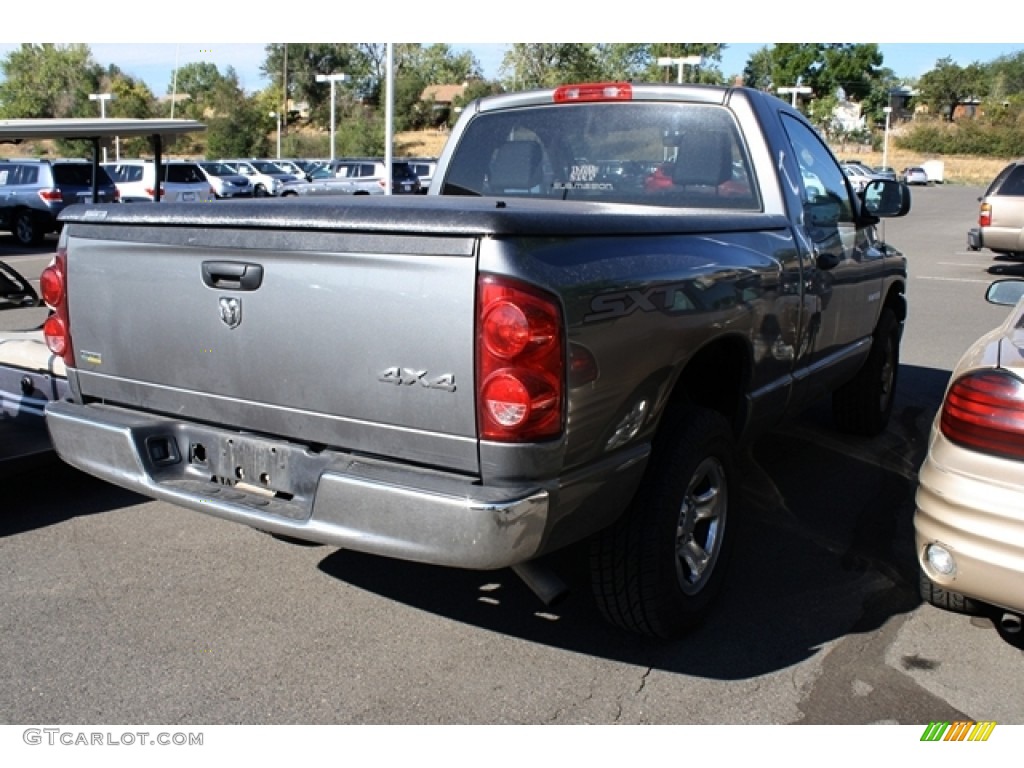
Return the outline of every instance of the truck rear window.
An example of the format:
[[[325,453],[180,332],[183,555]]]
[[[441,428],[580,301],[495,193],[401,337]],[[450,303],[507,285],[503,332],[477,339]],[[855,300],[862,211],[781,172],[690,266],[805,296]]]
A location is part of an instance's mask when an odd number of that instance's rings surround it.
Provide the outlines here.
[[[442,187],[441,194],[586,200],[662,206],[760,210],[760,200],[741,135],[729,110],[714,105],[618,102],[610,103],[560,104],[521,108],[476,116],[460,138]]]

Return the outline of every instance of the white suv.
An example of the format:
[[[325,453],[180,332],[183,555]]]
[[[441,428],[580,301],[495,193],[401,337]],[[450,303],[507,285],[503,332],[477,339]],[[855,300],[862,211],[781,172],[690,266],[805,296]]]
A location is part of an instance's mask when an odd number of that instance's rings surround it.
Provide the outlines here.
[[[161,184],[161,202],[209,202],[216,199],[216,195],[202,170],[193,162],[171,160],[162,163],[163,177]],[[104,163],[103,167],[111,177],[119,190],[122,202],[153,202],[155,198],[156,177],[154,160],[122,160],[114,163]]]
[[[267,160],[253,159],[226,159],[219,161],[233,168],[240,174],[249,178],[253,188],[253,196],[258,197],[275,196],[279,194],[281,185],[287,182],[295,180],[293,175],[287,172],[273,162]]]
[[[240,174],[228,165],[218,162],[204,162],[197,163],[219,199],[245,197],[253,197],[253,188],[249,178]]]

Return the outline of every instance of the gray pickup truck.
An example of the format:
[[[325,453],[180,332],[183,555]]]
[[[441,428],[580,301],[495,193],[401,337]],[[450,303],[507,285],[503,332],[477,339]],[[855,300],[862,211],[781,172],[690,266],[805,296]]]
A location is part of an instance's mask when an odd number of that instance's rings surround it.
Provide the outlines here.
[[[279,535],[402,559],[473,569],[513,568],[540,588],[536,558],[589,537],[594,590],[601,612],[619,627],[655,636],[674,637],[700,621],[720,590],[735,532],[740,483],[734,459],[738,444],[821,395],[830,394],[839,428],[868,436],[884,430],[891,411],[905,307],[906,259],[876,237],[878,218],[906,214],[910,196],[900,183],[877,179],[856,195],[828,147],[802,115],[774,96],[743,88],[605,83],[497,96],[470,104],[454,128],[427,196],[273,200],[211,205],[73,207],[65,212],[56,261],[41,280],[43,297],[55,310],[46,327],[49,346],[64,357],[72,397],[47,405],[47,421],[58,455],[80,469],[141,493]]]

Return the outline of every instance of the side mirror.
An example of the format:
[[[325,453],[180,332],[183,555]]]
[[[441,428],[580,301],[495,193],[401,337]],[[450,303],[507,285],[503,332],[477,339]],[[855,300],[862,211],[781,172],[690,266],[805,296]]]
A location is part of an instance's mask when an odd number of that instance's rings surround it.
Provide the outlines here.
[[[866,213],[879,218],[900,217],[906,215],[911,210],[911,195],[909,187],[903,182],[896,181],[889,179],[874,179],[867,184],[859,195]]]
[[[1008,306],[1015,306],[1024,294],[1024,280],[1011,278],[993,282],[989,287],[986,293],[986,300],[992,304]]]

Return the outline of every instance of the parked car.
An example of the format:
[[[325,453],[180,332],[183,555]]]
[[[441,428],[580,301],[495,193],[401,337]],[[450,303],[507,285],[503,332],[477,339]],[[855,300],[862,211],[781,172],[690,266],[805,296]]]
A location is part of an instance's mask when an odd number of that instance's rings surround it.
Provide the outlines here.
[[[429,188],[437,165],[437,158],[409,158],[408,162],[412,171],[416,174],[420,182],[421,188],[421,193],[425,194]]]
[[[904,182],[909,185],[927,185],[929,182],[929,178],[925,170],[920,167],[908,167],[903,169],[901,175]]]
[[[308,174],[303,168],[293,161],[279,158],[280,159],[267,160],[280,168],[287,173],[294,177],[295,180],[304,181],[308,181]]]
[[[986,247],[998,254],[1024,257],[1024,158],[1010,163],[1000,171],[979,200],[978,227],[968,231],[968,248],[976,251]]]
[[[348,158],[333,161],[328,165],[337,178],[348,180],[348,185],[338,191],[356,195],[384,195],[386,190],[386,168],[383,160],[372,158],[358,159]],[[421,190],[421,182],[407,161],[392,161],[392,194],[418,194]]]
[[[873,174],[869,173],[859,165],[843,164],[842,168],[844,172],[849,179],[851,184],[856,192],[862,191],[875,177]]]
[[[0,161],[0,229],[10,231],[22,246],[38,245],[47,233],[59,231],[57,216],[66,206],[81,202],[88,203],[93,201],[92,164],[78,160],[51,160],[19,159]],[[101,168],[97,180],[97,202],[117,202],[120,195],[114,183]]]
[[[872,170],[876,177],[882,178],[886,178],[894,180],[898,180],[898,175],[895,169],[889,166],[876,166],[870,170]]]
[[[209,202],[216,199],[216,194],[202,169],[195,162],[170,160],[163,163],[163,177],[161,181],[160,202]],[[153,202],[156,198],[156,172],[154,160],[130,159],[102,165],[118,187],[122,202],[128,203],[141,202]]]
[[[334,194],[351,194],[350,183],[347,179],[336,177],[328,167],[321,167],[311,170],[308,180],[293,180],[282,185],[279,192],[279,197],[306,196],[314,196]]]
[[[198,164],[206,179],[218,199],[248,198],[253,196],[253,188],[249,178],[237,172],[229,166],[223,163],[206,161]]]
[[[845,166],[850,166],[861,172],[862,174],[871,178],[882,178],[882,176],[876,172],[874,168],[860,161],[854,160],[847,161],[841,161],[841,164]]]
[[[808,198],[812,201],[825,196],[825,187],[817,175],[808,170],[802,170],[803,185]]]
[[[1005,633],[1020,634],[1024,609],[1024,360],[1019,352],[1024,311],[1024,279],[999,280],[989,287],[986,298],[992,303],[1016,307],[1003,324],[974,342],[957,364],[932,427],[927,456],[920,471],[914,522],[921,595],[925,601],[941,608],[975,614],[991,613]]]
[[[295,180],[293,175],[287,172],[273,162],[265,160],[228,159],[220,161],[248,178],[252,184],[254,197],[278,196],[281,187],[284,183]]]
[[[294,158],[290,160],[305,173],[307,180],[312,176],[313,172],[326,166],[327,161],[323,160],[306,158]]]

